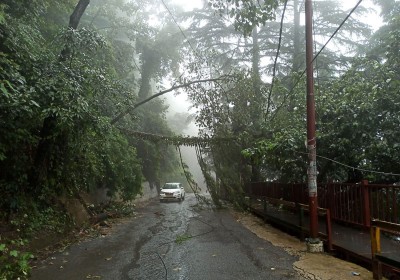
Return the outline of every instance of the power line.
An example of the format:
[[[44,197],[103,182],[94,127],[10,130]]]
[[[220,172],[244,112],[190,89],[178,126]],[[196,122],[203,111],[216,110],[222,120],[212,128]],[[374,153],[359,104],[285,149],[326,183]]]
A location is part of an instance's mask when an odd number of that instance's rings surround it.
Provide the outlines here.
[[[193,46],[190,41],[187,37],[185,33],[184,33],[182,29],[176,20],[174,16],[164,1],[165,0],[161,0],[161,1],[163,5],[166,9],[170,15],[172,19],[179,29],[181,33],[189,45],[193,52],[195,56],[199,57],[198,53]]]
[[[359,0],[358,2],[346,17],[334,32],[327,41],[317,54],[315,56],[311,63],[314,62],[314,61],[324,49],[330,41],[336,34],[341,28],[347,20],[358,7],[361,3],[364,0]]]
[[[237,137],[229,137],[205,138],[200,137],[180,136],[171,136],[155,134],[139,131],[132,130],[121,128],[118,128],[126,133],[126,134],[144,138],[148,140],[157,141],[162,141],[173,144],[178,145],[197,145],[201,143],[209,143],[228,142],[237,140]],[[320,155],[316,155],[316,157],[324,159],[335,163],[353,170],[357,170],[365,172],[389,176],[400,176],[400,174],[394,173],[383,172],[372,170],[355,167],[351,166],[330,158]],[[297,151],[293,151],[299,154],[308,155],[308,153]]]
[[[194,47],[182,29],[179,24],[176,20],[170,9],[168,7],[164,1],[165,0],[161,0],[161,1],[163,5],[166,9],[170,15],[172,19],[177,26],[179,28],[180,32],[186,40],[193,52],[198,58],[203,59],[206,61],[210,60],[206,57],[203,57]],[[235,55],[236,51],[239,48],[235,48],[237,49],[234,49],[230,59],[228,57],[227,61],[223,64],[225,64],[230,60],[232,60],[233,56]],[[212,63],[208,63],[214,67],[214,68],[218,69],[220,68],[216,66]],[[230,21],[224,17],[226,16],[221,15],[221,17],[226,21]],[[244,35],[242,34],[241,33],[240,38]],[[232,70],[232,65],[230,72],[229,70],[229,74]]]
[[[327,45],[333,38],[345,23],[355,10],[356,10],[363,0],[359,0],[358,2],[349,13],[337,28],[330,37],[324,45],[314,57],[311,63],[313,63],[320,54],[325,48]],[[291,89],[289,93],[290,94],[291,94],[298,84],[306,72],[306,68],[299,77],[296,82]]]
[[[202,58],[199,54],[195,49],[180,26],[176,20],[174,16],[164,1],[165,0],[161,0],[162,3],[170,15],[172,19],[179,29],[181,33],[188,43],[193,52],[195,56],[201,59],[202,59]],[[222,69],[223,70],[224,65],[228,63],[231,59],[232,60],[238,48],[235,48],[232,53],[231,58],[227,58],[225,62],[221,67],[217,67],[213,62],[207,63],[212,66],[216,69],[218,70]],[[223,85],[220,85],[221,90],[226,94],[226,90],[224,89]],[[231,66],[228,75],[232,72],[233,66]],[[205,58],[205,62],[210,60],[206,57],[202,57]],[[228,106],[228,115],[230,115],[230,111]],[[242,33],[239,39],[242,38],[243,34]],[[224,20],[228,20],[224,17],[223,18]]]
[[[394,173],[390,173],[377,171],[354,167],[326,157],[318,155],[315,155],[319,158],[321,158],[335,163],[342,166],[349,168],[353,170],[357,170],[369,173],[391,176],[400,176],[400,174]],[[305,155],[308,155],[308,153],[302,152],[295,152],[297,153]]]
[[[280,52],[281,45],[282,41],[283,25],[287,4],[288,0],[286,0],[284,6],[281,18],[279,34],[279,38],[277,51],[275,59],[273,68],[273,72],[270,90],[269,89],[267,104],[267,110],[266,115],[268,115],[269,108],[270,104],[271,98],[272,93],[275,80],[277,63]]]

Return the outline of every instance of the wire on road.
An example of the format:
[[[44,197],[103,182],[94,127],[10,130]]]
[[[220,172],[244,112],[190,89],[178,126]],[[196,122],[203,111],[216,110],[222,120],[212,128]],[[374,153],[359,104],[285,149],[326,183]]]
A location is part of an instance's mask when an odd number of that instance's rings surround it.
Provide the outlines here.
[[[210,233],[215,230],[215,227],[208,223],[196,217],[193,217],[193,219],[195,219],[204,224],[210,227],[210,230],[209,230],[205,232],[194,235],[190,235],[190,239],[198,237],[203,236]],[[155,253],[161,261],[163,265],[165,272],[165,280],[169,279],[168,278],[168,270],[166,265],[163,259],[158,251],[156,251],[155,252]],[[176,240],[172,240],[161,244],[157,247],[157,250],[162,246],[164,246],[168,244],[176,242]]]

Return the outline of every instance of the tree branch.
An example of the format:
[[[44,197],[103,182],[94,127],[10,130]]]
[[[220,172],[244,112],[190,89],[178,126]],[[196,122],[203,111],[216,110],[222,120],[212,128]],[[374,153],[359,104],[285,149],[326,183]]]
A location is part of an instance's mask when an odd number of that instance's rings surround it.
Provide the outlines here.
[[[81,18],[90,2],[90,0],[79,0],[79,1],[73,12],[70,17],[68,28],[74,30],[76,30],[79,24]],[[69,46],[66,44],[61,52],[60,57],[61,58],[59,58],[61,62],[65,62],[69,56],[71,51]]]
[[[74,10],[70,17],[69,26],[69,27],[73,29],[77,29],[79,23],[82,16],[90,2],[90,0],[80,0]]]
[[[193,84],[208,82],[214,82],[222,80],[227,77],[229,76],[225,75],[224,75],[217,78],[211,79],[207,79],[192,81],[179,85],[174,86],[166,90],[164,90],[145,99],[128,108],[124,111],[119,114],[111,120],[111,125],[113,125],[126,115],[138,107],[146,103],[155,98],[165,94],[172,91],[180,88],[187,87]]]

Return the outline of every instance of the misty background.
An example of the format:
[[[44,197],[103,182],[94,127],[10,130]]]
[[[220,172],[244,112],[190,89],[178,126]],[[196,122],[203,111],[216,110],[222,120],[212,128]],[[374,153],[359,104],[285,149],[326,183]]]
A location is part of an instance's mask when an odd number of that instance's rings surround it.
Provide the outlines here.
[[[6,0],[0,7],[1,64],[0,97],[1,112],[0,187],[4,194],[4,201],[1,206],[7,213],[15,212],[31,200],[45,204],[49,198],[63,193],[76,194],[104,188],[111,198],[118,197],[128,201],[142,192],[142,182],[148,182],[151,189],[158,188],[166,181],[184,181],[192,176],[204,191],[206,183],[217,203],[219,194],[226,199],[240,200],[244,188],[250,181],[305,182],[307,168],[305,150],[305,48],[304,1],[238,1],[239,5],[223,0],[196,1],[170,0],[124,0],[34,1],[25,6],[17,1]],[[313,1],[314,69],[318,146],[318,180],[347,182],[367,179],[376,182],[398,182],[396,174],[400,173],[398,136],[398,26],[399,2],[395,0],[335,1]],[[177,147],[183,150],[183,161],[189,165],[188,171],[183,169]]]

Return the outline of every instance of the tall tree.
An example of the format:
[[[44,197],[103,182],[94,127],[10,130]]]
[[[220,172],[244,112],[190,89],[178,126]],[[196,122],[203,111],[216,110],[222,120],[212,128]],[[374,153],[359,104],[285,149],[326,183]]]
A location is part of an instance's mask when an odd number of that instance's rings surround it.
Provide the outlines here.
[[[43,120],[43,125],[40,131],[40,139],[36,151],[33,166],[29,176],[29,180],[30,186],[35,193],[39,192],[38,190],[44,182],[49,172],[49,164],[51,155],[57,148],[54,146],[58,145],[58,151],[62,156],[68,145],[68,133],[65,131],[53,138],[55,136],[58,119],[57,115],[55,113],[51,113]],[[77,29],[79,23],[82,16],[90,2],[90,0],[80,0],[76,6],[72,14],[71,14],[68,26],[70,32]],[[72,39],[67,42],[60,54],[59,63],[65,63],[70,58],[71,52],[70,46]],[[53,160],[53,165],[56,166],[60,164],[57,160]]]
[[[101,104],[102,96],[114,96],[118,92],[129,92],[128,88],[117,80],[112,64],[101,58],[111,55],[102,36],[90,29],[65,29],[68,21],[62,27],[57,20],[51,25],[43,24],[48,17],[52,23],[55,7],[45,2],[35,2],[38,6],[28,5],[29,10],[19,13],[23,6],[16,9],[10,9],[6,5],[5,14],[6,21],[1,25],[2,70],[2,86],[6,99],[1,99],[1,106],[5,108],[2,129],[12,128],[19,133],[6,133],[2,135],[0,187],[5,194],[1,207],[7,211],[26,206],[23,202],[28,197],[46,202],[57,193],[64,192],[73,193],[106,184],[111,192],[124,191],[123,196],[127,198],[135,196],[140,189],[141,176],[136,159],[135,150],[128,146],[126,138],[108,126],[107,112]],[[64,5],[58,5],[56,10],[61,11],[74,10],[68,1]],[[75,15],[71,19],[72,28],[77,24]],[[115,153],[119,149],[126,149],[124,154]],[[67,20],[69,14],[59,14]],[[32,187],[28,188],[28,176]],[[47,131],[48,136],[44,137],[43,131]],[[82,12],[78,3],[77,10]],[[79,4],[88,4],[86,0]]]

